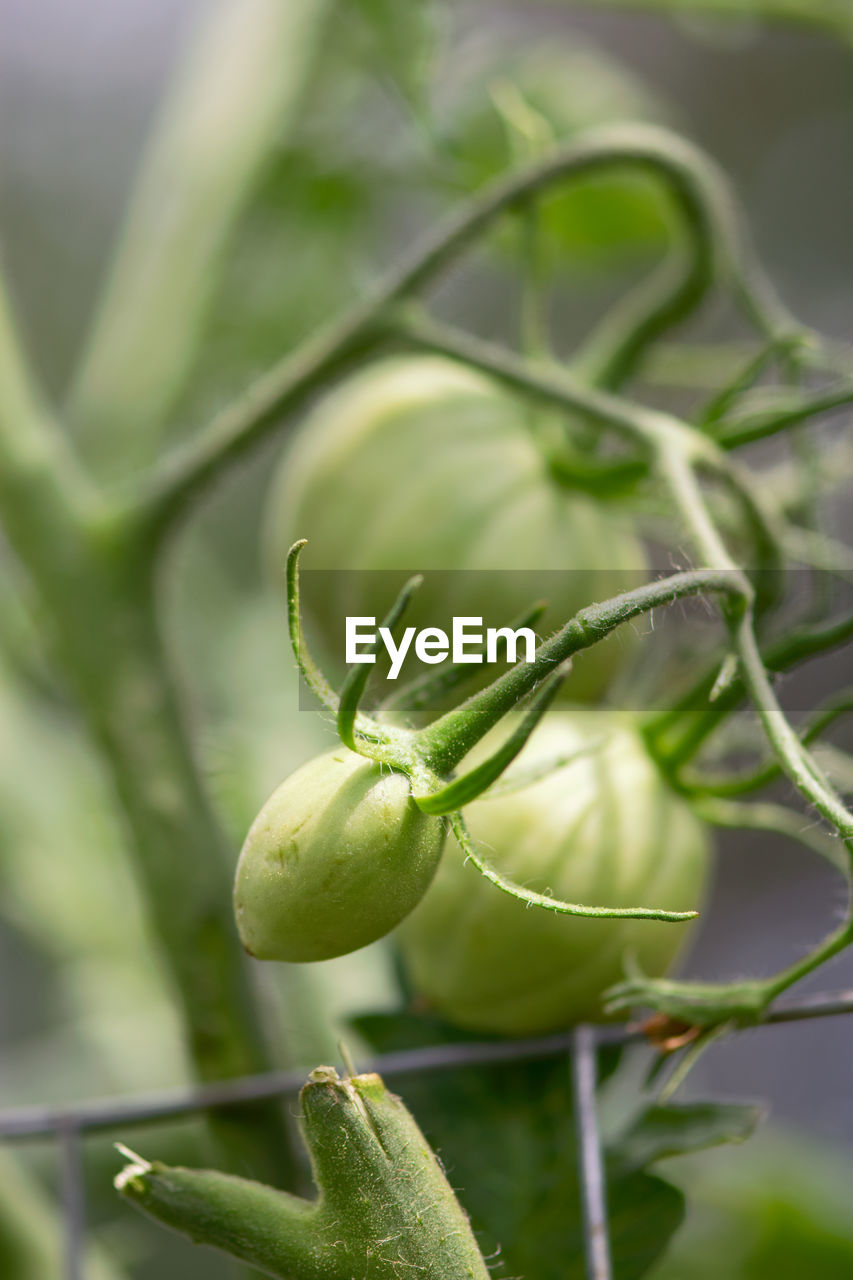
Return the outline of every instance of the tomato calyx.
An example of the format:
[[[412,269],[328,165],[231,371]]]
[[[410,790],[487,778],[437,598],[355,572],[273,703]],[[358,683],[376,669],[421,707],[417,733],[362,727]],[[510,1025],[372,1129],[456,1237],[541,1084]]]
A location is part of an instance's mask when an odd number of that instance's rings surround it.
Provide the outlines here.
[[[592,906],[567,902],[522,888],[482,859],[460,811],[497,781],[522,750],[552,702],[570,668],[572,653],[604,634],[631,613],[631,603],[621,607],[618,602],[609,622],[593,611],[586,620],[579,615],[536,651],[536,661],[516,664],[510,671],[439,719],[419,730],[391,724],[365,714],[360,708],[370,669],[366,664],[353,664],[338,695],[312,657],[305,638],[300,611],[298,560],[307,540],[295,543],[288,552],[286,575],[290,639],[295,658],[308,686],[335,717],[341,742],[350,750],[408,777],[413,802],[422,813],[446,819],[466,857],[495,887],[532,905],[562,914],[597,917],[621,917],[680,922],[696,918],[697,911],[672,911],[653,908]],[[457,773],[457,768],[475,745],[528,694],[532,696],[524,716],[492,754],[465,772]],[[382,625],[393,634],[421,580],[413,577],[406,583]]]
[[[683,1027],[697,1027],[703,1032],[728,1025],[751,1026],[761,1021],[776,992],[771,981],[748,981],[734,984],[681,981],[649,977],[636,970],[606,993],[605,1014],[618,1014],[634,1008],[644,1007],[653,1011],[655,1015]]]

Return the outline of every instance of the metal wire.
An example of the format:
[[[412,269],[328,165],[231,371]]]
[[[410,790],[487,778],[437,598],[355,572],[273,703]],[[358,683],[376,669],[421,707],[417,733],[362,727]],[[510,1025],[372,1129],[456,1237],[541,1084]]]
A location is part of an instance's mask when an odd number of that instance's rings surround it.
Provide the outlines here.
[[[597,1048],[594,1027],[580,1024],[575,1031],[572,1060],[573,1095],[578,1149],[578,1159],[587,1275],[589,1280],[612,1280],[612,1272],[607,1217],[605,1177],[598,1128],[596,1102],[597,1064]]]
[[[85,1229],[85,1183],[80,1140],[80,1130],[74,1122],[68,1120],[59,1127],[56,1134],[59,1147],[60,1191],[65,1232],[64,1271],[64,1280],[83,1280],[83,1260]]]
[[[296,1095],[305,1082],[305,1068],[246,1076],[214,1084],[114,1100],[101,1099],[58,1106],[25,1106],[0,1111],[0,1139],[12,1142],[51,1137],[59,1146],[60,1187],[65,1237],[64,1280],[84,1280],[83,1261],[85,1237],[85,1184],[80,1140],[88,1133],[139,1125],[278,1096]],[[601,1044],[627,1044],[645,1039],[642,1026],[582,1026],[566,1033],[508,1042],[475,1041],[380,1055],[360,1064],[358,1069],[392,1077],[470,1065],[542,1059],[563,1055],[572,1055],[574,1104],[577,1118],[579,1168],[588,1280],[612,1280],[606,1212],[606,1184],[602,1167],[595,1095],[596,1055]],[[752,1028],[853,1013],[853,990],[815,996],[777,1007]]]

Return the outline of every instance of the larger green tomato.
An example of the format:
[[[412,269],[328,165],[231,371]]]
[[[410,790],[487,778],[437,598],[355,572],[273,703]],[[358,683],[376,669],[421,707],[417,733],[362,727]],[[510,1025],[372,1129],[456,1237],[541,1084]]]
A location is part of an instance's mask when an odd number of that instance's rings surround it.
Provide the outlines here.
[[[521,756],[519,768],[586,750],[584,754],[522,790],[476,801],[464,810],[473,836],[494,867],[529,889],[585,904],[692,909],[701,905],[706,881],[708,845],[705,829],[683,800],[671,790],[652,761],[630,717],[613,713],[557,711],[548,715]],[[513,1035],[535,1034],[602,1017],[602,993],[623,976],[624,958],[631,952],[650,976],[662,975],[683,948],[690,925],[645,920],[572,918],[532,908],[492,887],[451,842],[427,894],[396,934],[414,986],[439,1013],[464,1029]]]
[[[267,524],[268,558],[279,580],[289,545],[307,537],[304,570],[374,571],[330,574],[319,584],[307,576],[304,602],[328,653],[342,653],[345,616],[371,616],[381,620],[402,584],[403,572],[426,571],[427,579],[406,621],[417,626],[447,626],[452,615],[484,617],[484,627],[505,625],[540,597],[551,601],[541,629],[559,626],[582,607],[638,584],[645,572],[645,554],[622,509],[556,482],[528,406],[483,376],[437,357],[386,360],[362,371],[328,396],[301,426],[272,485]],[[606,642],[578,655],[566,688],[567,696],[581,701],[600,697],[635,633],[625,627]]]

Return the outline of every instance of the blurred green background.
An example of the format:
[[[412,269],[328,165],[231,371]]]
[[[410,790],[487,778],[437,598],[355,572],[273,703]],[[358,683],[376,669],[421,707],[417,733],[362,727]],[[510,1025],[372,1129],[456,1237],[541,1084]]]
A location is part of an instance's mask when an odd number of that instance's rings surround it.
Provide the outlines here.
[[[306,49],[291,97],[259,82],[233,83],[224,70],[208,145],[228,138],[246,173],[209,246],[202,279],[187,259],[184,284],[198,293],[189,320],[174,303],[188,341],[162,379],[146,383],[147,349],[127,334],[128,352],[142,369],[139,397],[161,395],[162,440],[190,435],[226,398],[359,292],[434,217],[491,175],[584,125],[619,118],[671,123],[708,149],[730,174],[750,214],[759,250],[787,301],[804,320],[837,337],[853,339],[853,47],[803,27],[617,12],[609,5],[471,3],[448,8],[354,0],[331,6],[317,49]],[[149,1090],[189,1079],[170,991],[144,921],[111,796],[65,696],[45,672],[37,610],[0,542],[0,1106]],[[0,245],[30,350],[57,404],[98,409],[99,373],[84,361],[101,291],[141,163],[161,178],[151,216],[167,216],[186,174],[145,152],[199,24],[216,7],[192,0],[0,0]],[[747,1146],[666,1165],[666,1174],[693,1192],[689,1221],[655,1280],[723,1275],[745,1280],[853,1275],[853,1220],[844,1191],[853,1169],[852,1023],[839,1020],[744,1034],[710,1051],[691,1077],[687,1094],[769,1100],[771,1125]],[[278,440],[222,485],[182,532],[167,570],[168,624],[211,788],[236,851],[259,804],[283,776],[331,737],[321,715],[298,710],[280,586],[264,577],[259,552],[259,511]],[[836,882],[794,848],[728,833],[722,840],[714,897],[687,971],[711,978],[778,969],[819,932],[838,904]],[[558,346],[568,353],[604,306],[659,255],[665,243],[658,198],[642,184],[609,182],[547,203],[546,228]],[[389,952],[383,946],[305,971],[270,965],[256,975],[283,1060],[310,1065],[335,1052],[337,1028],[350,1010],[390,1007],[398,999]],[[91,1278],[225,1276],[225,1264],[189,1252],[113,1203],[109,1180],[118,1164],[105,1138],[87,1146],[92,1224],[103,1255],[92,1261]],[[452,275],[437,294],[440,311],[488,336],[512,339],[518,239],[506,228]],[[0,1163],[0,1198],[41,1224],[46,1256],[26,1280],[59,1273],[58,1248],[39,1197],[56,1179],[52,1151],[35,1145],[25,1157],[34,1182]],[[94,466],[116,481],[145,462],[148,445],[89,412],[84,447]],[[141,1150],[192,1161],[197,1126],[182,1122],[138,1137]],[[796,696],[810,702],[838,681],[842,668],[829,662],[812,672]],[[843,958],[815,979],[820,988],[853,985],[853,960]],[[712,338],[735,334],[726,310],[710,307],[697,329]],[[253,118],[248,89],[270,98],[265,119]]]

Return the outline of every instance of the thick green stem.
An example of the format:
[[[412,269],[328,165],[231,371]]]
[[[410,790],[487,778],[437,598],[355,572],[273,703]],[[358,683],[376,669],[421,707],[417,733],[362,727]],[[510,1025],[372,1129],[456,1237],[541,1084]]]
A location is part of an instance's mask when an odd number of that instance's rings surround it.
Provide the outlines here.
[[[185,1015],[189,1049],[199,1077],[210,1080],[260,1070],[268,1065],[230,907],[231,881],[227,847],[208,800],[183,727],[180,704],[157,628],[151,576],[135,551],[134,536],[98,502],[38,403],[7,327],[0,354],[5,377],[0,380],[0,511],[11,544],[39,593],[50,626],[56,657],[78,699],[92,737],[99,748],[125,816],[153,927],[159,936]],[[230,1164],[276,1179],[293,1177],[287,1134],[277,1107],[268,1104],[217,1120]]]

